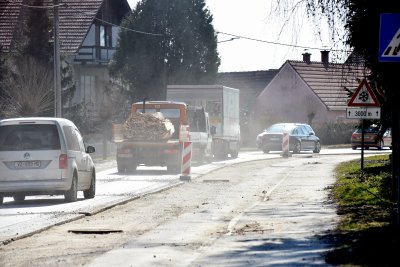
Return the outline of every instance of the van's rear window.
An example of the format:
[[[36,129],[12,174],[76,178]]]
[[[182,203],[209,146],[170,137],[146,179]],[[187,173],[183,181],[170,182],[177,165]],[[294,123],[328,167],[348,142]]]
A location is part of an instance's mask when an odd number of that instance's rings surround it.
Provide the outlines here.
[[[48,124],[22,124],[18,125],[6,125],[0,126],[0,151],[10,151],[33,150],[53,150],[60,149],[60,141],[59,136],[56,125]]]

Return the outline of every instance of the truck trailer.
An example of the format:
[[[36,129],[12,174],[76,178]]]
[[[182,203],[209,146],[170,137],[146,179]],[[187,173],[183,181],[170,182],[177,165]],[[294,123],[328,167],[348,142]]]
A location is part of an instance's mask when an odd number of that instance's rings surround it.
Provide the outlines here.
[[[240,147],[240,133],[239,110],[239,89],[232,88],[220,85],[167,85],[167,100],[174,101],[180,101],[186,103],[190,109],[190,107],[203,107],[209,116],[210,127],[212,136],[212,151],[215,158],[222,159],[227,158],[229,154],[232,158],[236,158],[238,155]]]

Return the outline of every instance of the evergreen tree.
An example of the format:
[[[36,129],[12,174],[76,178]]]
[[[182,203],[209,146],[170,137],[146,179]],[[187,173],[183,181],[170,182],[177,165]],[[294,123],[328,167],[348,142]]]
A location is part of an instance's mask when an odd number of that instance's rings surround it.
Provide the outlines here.
[[[123,21],[116,52],[110,66],[110,72],[113,77],[119,78],[129,86],[132,99],[139,99],[146,96],[152,99],[164,99],[166,84],[214,84],[220,61],[217,51],[217,44],[216,35],[212,23],[213,18],[206,6],[204,0],[166,0],[162,1],[152,0],[143,0],[137,4],[136,9],[130,14]],[[136,33],[127,29],[133,29],[143,32],[153,34]]]
[[[26,26],[24,30],[24,34],[26,39],[26,43],[21,54],[25,55],[29,55],[50,66],[51,66],[53,55],[53,46],[51,42],[52,32],[52,25],[49,19],[48,14],[48,8],[29,8],[28,17],[26,22]],[[30,0],[29,5],[37,7],[43,7],[43,0]]]

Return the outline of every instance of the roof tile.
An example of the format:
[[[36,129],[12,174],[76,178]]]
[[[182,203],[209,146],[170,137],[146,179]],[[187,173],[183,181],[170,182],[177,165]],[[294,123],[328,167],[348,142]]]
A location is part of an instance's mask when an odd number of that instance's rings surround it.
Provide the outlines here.
[[[368,71],[363,64],[347,64],[333,63],[325,64],[321,62],[312,62],[308,63],[303,61],[288,61],[288,62],[310,88],[327,106],[331,110],[344,110],[347,106],[348,95],[344,88],[355,89],[358,87],[360,80],[364,78],[368,73]]]
[[[59,7],[60,49],[61,53],[67,54],[76,53],[89,28],[101,7],[104,0],[65,0],[59,1],[66,4]],[[12,50],[12,43],[18,23],[26,7],[22,6],[23,0],[0,0],[0,42],[3,50],[8,51]],[[51,6],[53,5],[53,0],[44,0],[44,5]],[[49,18],[52,19],[53,15],[53,9],[49,8]]]

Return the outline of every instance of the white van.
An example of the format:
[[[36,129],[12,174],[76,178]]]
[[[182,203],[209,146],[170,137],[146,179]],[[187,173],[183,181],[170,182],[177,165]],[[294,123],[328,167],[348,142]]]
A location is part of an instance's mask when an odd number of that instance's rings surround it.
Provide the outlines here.
[[[3,202],[3,197],[13,197],[16,202],[21,202],[29,195],[64,195],[66,202],[72,202],[77,200],[77,192],[82,190],[85,198],[94,198],[96,187],[96,176],[94,162],[89,154],[96,151],[91,145],[86,148],[81,135],[74,123],[66,119],[57,118],[33,117],[27,118],[4,119],[0,121],[0,206]]]

